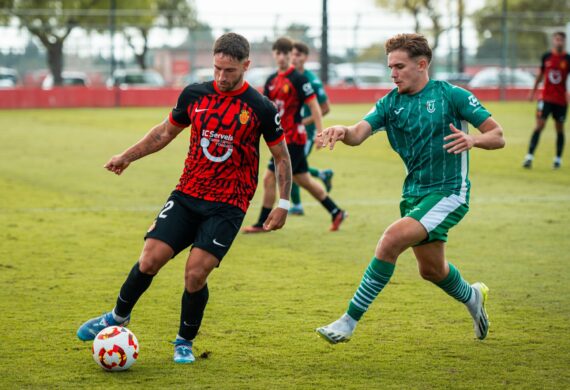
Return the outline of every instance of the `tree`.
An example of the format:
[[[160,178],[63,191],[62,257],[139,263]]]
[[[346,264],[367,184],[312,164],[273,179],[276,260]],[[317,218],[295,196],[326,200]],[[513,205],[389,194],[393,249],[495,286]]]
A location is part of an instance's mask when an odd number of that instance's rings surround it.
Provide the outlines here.
[[[75,27],[88,24],[89,16],[87,11],[101,0],[62,0],[58,1],[42,0],[1,0],[0,6],[8,10],[9,15],[18,18],[21,26],[25,28],[34,36],[38,38],[47,51],[47,65],[54,78],[54,85],[61,85],[62,81],[61,74],[63,67],[63,46],[66,39]]]
[[[508,31],[508,45],[507,52],[513,66],[518,62],[529,63],[536,63],[541,54],[548,49],[550,41],[550,34],[556,30],[563,29],[570,17],[570,0],[564,0],[547,2],[532,0],[508,0],[508,13],[506,22]],[[473,15],[473,19],[480,37],[480,44],[476,53],[477,58],[497,62],[501,57],[502,43],[502,2],[495,0],[486,0],[486,5]]]
[[[440,36],[443,31],[440,20],[441,16],[438,5],[438,0],[375,0],[377,6],[382,7],[395,12],[400,12],[404,10],[410,13],[414,20],[414,28],[417,33],[422,33],[426,35],[431,35],[433,39],[431,46],[433,51],[434,51],[438,48]],[[421,17],[426,17],[430,19],[431,23],[431,29],[422,28],[421,23]]]
[[[22,27],[27,29],[33,36],[37,37],[47,51],[47,65],[54,78],[54,85],[61,85],[62,81],[61,75],[64,65],[63,49],[64,43],[74,28],[78,27],[88,30],[108,31],[109,25],[109,19],[111,8],[111,0],[0,0],[0,6],[7,11],[10,17],[16,17]],[[126,1],[116,0],[116,16],[117,28],[124,33],[128,43],[133,48],[137,62],[142,68],[146,68],[146,55],[148,51],[148,35],[151,27],[161,27],[170,28],[176,25],[191,28],[196,22],[196,16],[188,0],[136,0]],[[138,45],[136,41],[137,36],[141,38],[142,44]]]
[[[123,1],[117,2],[117,15],[122,15],[117,19],[117,28],[122,31],[128,44],[134,52],[135,58],[137,63],[141,69],[147,69],[148,40],[150,30],[154,27],[161,27],[169,29],[176,27],[183,27],[187,28],[191,31],[201,26],[197,20],[196,13],[187,0],[135,0],[133,1]]]

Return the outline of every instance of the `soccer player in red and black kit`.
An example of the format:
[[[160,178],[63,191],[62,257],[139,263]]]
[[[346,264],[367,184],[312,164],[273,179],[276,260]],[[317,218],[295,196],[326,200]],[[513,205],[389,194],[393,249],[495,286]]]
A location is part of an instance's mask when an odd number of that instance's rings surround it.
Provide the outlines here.
[[[285,224],[288,210],[284,205],[288,203],[292,180],[291,164],[278,112],[272,103],[244,81],[244,74],[250,65],[248,41],[240,35],[228,32],[216,40],[213,50],[214,81],[190,85],[184,89],[168,119],[155,127],[137,143],[119,155],[113,156],[104,167],[119,175],[134,161],[163,148],[188,126],[192,125],[189,151],[179,183],[147,232],[143,252],[122,286],[113,310],[86,322],[78,329],[77,336],[82,340],[92,340],[101,329],[111,325],[127,325],[131,312],[137,301],[149,286],[153,278],[168,261],[187,247],[192,246],[185,268],[185,288],[183,292],[179,330],[174,345],[174,361],[178,363],[190,363],[195,360],[192,350],[192,343],[198,331],[208,299],[207,277],[214,268],[218,266],[230,247],[241,226],[244,216],[256,189],[258,176],[260,138],[263,137],[275,161],[281,199],[280,206],[272,210],[264,226],[266,230],[277,230]]]
[[[302,121],[301,110],[304,104],[308,105],[318,132],[322,131],[322,119],[319,104],[311,84],[307,78],[296,70],[290,63],[290,58],[293,47],[293,41],[286,37],[281,37],[272,45],[273,56],[278,66],[278,71],[269,76],[264,88],[264,94],[276,105],[281,117],[281,124],[284,130],[292,165],[293,179],[295,183],[306,190],[325,207],[332,217],[331,231],[336,231],[347,216],[346,212],[338,207],[328,195],[325,189],[310,176],[308,163],[305,154],[304,148],[307,141],[307,135]],[[244,229],[244,233],[255,233],[269,231],[263,226],[272,209],[275,199],[275,163],[272,159],[264,176],[264,193],[261,212],[257,223]]]
[[[536,90],[541,81],[544,79],[544,86],[541,97],[538,101],[536,126],[530,141],[528,152],[523,163],[524,168],[531,169],[534,157],[534,153],[539,141],[540,135],[545,126],[546,120],[551,113],[555,122],[556,136],[556,156],[553,163],[553,168],[556,169],[560,168],[562,155],[565,141],[564,128],[564,123],[567,112],[566,82],[570,69],[570,56],[565,50],[566,33],[562,32],[554,32],[552,39],[552,50],[543,55],[541,65],[540,72],[537,77],[533,88],[530,94],[530,99],[532,102]]]

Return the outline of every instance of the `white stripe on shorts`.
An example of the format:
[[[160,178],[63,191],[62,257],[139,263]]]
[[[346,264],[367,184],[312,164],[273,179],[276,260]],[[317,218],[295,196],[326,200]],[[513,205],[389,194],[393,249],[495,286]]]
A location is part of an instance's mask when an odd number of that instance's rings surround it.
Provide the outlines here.
[[[445,218],[459,207],[465,203],[464,199],[460,196],[456,195],[450,195],[450,196],[442,198],[436,205],[423,216],[419,222],[425,227],[428,233],[435,229]]]

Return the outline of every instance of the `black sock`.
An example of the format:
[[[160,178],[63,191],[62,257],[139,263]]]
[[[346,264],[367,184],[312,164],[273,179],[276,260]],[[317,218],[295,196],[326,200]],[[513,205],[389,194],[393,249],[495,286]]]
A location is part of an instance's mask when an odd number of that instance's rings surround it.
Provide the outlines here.
[[[534,131],[531,137],[528,153],[533,155],[535,150],[538,145],[539,140],[541,132],[539,131]]]
[[[208,300],[209,294],[207,283],[201,290],[191,293],[190,293],[185,289],[182,296],[181,313],[179,335],[180,336],[187,340],[193,340],[196,336],[200,327],[206,305]]]
[[[272,209],[270,208],[268,208],[262,207],[260,215],[258,221],[254,226],[256,226],[261,227],[266,220],[270,213]]]
[[[565,142],[565,134],[562,132],[557,132],[556,147],[556,156],[559,158],[563,157],[562,156],[563,151]]]
[[[321,203],[329,212],[333,217],[334,218],[341,210],[329,196],[327,196],[323,201],[322,199]]]
[[[131,312],[136,303],[140,297],[147,289],[150,285],[154,276],[142,273],[139,269],[139,264],[137,261],[131,270],[126,280],[122,286],[115,307],[115,314],[122,317],[127,317]]]

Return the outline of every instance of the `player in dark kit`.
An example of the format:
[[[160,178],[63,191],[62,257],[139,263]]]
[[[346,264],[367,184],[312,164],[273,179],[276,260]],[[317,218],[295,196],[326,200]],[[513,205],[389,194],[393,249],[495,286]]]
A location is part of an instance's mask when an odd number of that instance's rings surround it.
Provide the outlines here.
[[[150,285],[153,278],[168,261],[187,247],[192,246],[185,268],[185,287],[182,297],[180,325],[174,345],[174,361],[178,363],[190,363],[195,360],[192,350],[193,341],[198,332],[208,299],[207,277],[214,268],[218,266],[230,247],[240,227],[257,185],[259,160],[259,143],[262,135],[269,148],[275,162],[281,200],[280,204],[288,203],[292,179],[291,164],[278,112],[272,103],[244,81],[244,74],[250,65],[249,44],[245,38],[235,33],[226,33],[216,40],[213,50],[214,66],[214,81],[187,86],[180,95],[176,107],[172,110],[168,119],[153,128],[144,138],[121,154],[111,158],[104,167],[119,175],[134,161],[165,147],[186,127],[192,125],[189,151],[179,183],[147,232],[143,252],[122,286],[113,310],[86,322],[78,329],[77,336],[82,340],[92,340],[100,330],[108,326],[128,324],[131,312],[137,301]],[[264,226],[268,230],[280,229],[286,221],[288,208],[278,207],[270,212]]]
[[[552,39],[552,50],[544,54],[542,58],[540,72],[537,77],[533,88],[530,94],[530,99],[532,102],[536,90],[541,81],[544,79],[544,88],[541,96],[538,101],[537,112],[536,126],[531,138],[528,151],[523,163],[524,168],[531,169],[534,157],[534,153],[539,141],[540,135],[545,126],[546,120],[551,113],[555,122],[556,136],[556,156],[553,162],[553,168],[557,169],[561,167],[562,160],[561,160],[565,142],[564,127],[567,111],[566,81],[570,70],[570,56],[565,50],[566,33],[562,32],[554,32]]]
[[[325,189],[310,176],[304,148],[307,141],[307,135],[302,121],[301,110],[303,104],[308,105],[318,132],[322,131],[322,121],[320,108],[311,84],[308,79],[297,71],[290,63],[290,57],[293,47],[293,43],[289,38],[281,37],[273,45],[273,55],[278,67],[278,71],[268,77],[264,89],[264,93],[276,106],[280,114],[292,165],[293,179],[296,184],[305,189],[326,208],[331,215],[332,219],[331,231],[336,231],[347,216],[346,212],[338,207],[328,195]],[[264,193],[261,213],[257,223],[244,229],[244,233],[255,233],[269,231],[263,226],[272,209],[275,199],[275,163],[272,159],[264,176]]]

